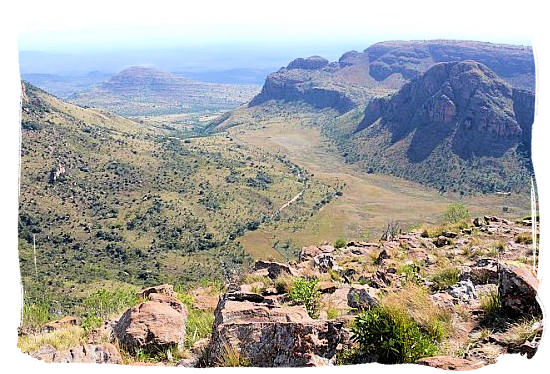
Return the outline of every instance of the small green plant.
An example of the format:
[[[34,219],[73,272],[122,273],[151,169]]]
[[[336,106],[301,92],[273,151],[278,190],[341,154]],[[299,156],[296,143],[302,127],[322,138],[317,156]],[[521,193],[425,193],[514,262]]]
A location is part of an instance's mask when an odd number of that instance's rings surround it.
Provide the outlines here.
[[[460,271],[458,268],[454,268],[445,268],[440,270],[433,275],[431,279],[433,283],[432,288],[436,291],[441,291],[447,289],[451,286],[455,285],[459,281],[460,275]]]
[[[219,366],[226,367],[247,367],[251,366],[250,360],[239,351],[235,348],[226,346],[224,348],[224,353],[222,357],[218,362]]]
[[[26,331],[33,332],[40,330],[46,323],[54,318],[50,312],[50,303],[45,301],[44,302],[29,304],[24,304],[22,312],[22,321],[21,326],[22,330]]]
[[[423,357],[432,356],[436,353],[437,348],[432,339],[421,331],[417,323],[404,313],[402,311],[383,307],[376,307],[358,315],[352,328],[352,339],[358,343],[361,351],[367,354],[374,354],[378,357],[378,361],[385,364],[412,363]]]
[[[307,311],[311,318],[319,318],[320,308],[320,293],[317,287],[318,279],[314,278],[310,279],[300,278],[296,278],[290,290],[289,296],[291,300],[300,303],[304,304]]]
[[[405,264],[401,266],[397,269],[397,273],[400,274],[404,275],[403,283],[413,282],[414,283],[420,283],[420,279],[419,274],[420,268],[417,264],[411,263],[413,264]]]
[[[103,319],[100,317],[94,314],[90,314],[85,316],[81,318],[80,326],[88,333],[93,330],[99,328],[103,323]]]
[[[491,291],[491,292],[481,297],[480,304],[481,309],[484,311],[485,317],[485,321],[490,322],[495,320],[501,314],[502,308],[502,304],[500,296],[497,291]]]
[[[336,248],[341,248],[345,247],[347,243],[346,242],[343,238],[340,238],[335,241],[334,246]]]
[[[462,220],[469,219],[470,215],[469,211],[466,205],[460,202],[451,203],[447,208],[443,215],[444,220],[448,223],[457,223]]]

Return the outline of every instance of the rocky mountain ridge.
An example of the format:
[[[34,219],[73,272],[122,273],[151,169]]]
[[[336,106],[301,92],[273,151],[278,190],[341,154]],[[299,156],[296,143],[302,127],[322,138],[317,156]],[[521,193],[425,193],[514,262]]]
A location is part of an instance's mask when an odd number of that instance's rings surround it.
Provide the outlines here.
[[[376,97],[394,92],[409,81],[418,77],[436,63],[469,60],[474,60],[486,65],[513,86],[534,92],[535,84],[535,65],[531,47],[506,45],[469,41],[431,40],[429,41],[392,41],[377,43],[369,47],[362,52],[352,51],[343,54],[337,62],[331,62],[319,56],[313,56],[306,58],[299,58],[289,63],[287,67],[269,75],[266,80],[261,92],[251,101],[250,106],[258,105],[270,100],[301,101],[318,108],[331,108],[343,113]]]
[[[524,187],[532,170],[530,158],[531,131],[534,118],[534,94],[512,87],[483,64],[473,61],[449,63],[440,63],[433,66],[425,73],[404,86],[396,94],[373,100],[366,107],[363,120],[356,128],[356,133],[351,140],[355,145],[359,158],[364,161],[367,168],[376,172],[391,168],[397,173],[403,173],[409,179],[418,180],[418,170],[424,170],[423,175],[436,168],[440,176],[447,176],[450,181],[458,163],[460,169],[465,168],[467,163],[490,158],[493,165],[509,162],[507,170],[499,172],[516,172],[517,176],[524,175],[524,182],[517,184],[510,175],[506,180],[509,185],[503,184],[496,189],[517,191]],[[485,178],[476,178],[476,183],[487,191],[491,182]],[[485,167],[482,163],[473,171],[481,173]],[[436,157],[445,153],[447,160]],[[452,171],[450,164],[456,165]]]

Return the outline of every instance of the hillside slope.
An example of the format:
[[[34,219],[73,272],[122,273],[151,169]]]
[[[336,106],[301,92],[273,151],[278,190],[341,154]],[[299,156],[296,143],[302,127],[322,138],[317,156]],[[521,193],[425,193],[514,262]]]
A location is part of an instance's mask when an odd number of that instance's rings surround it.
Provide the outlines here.
[[[180,285],[206,278],[220,278],[238,270],[248,257],[237,239],[247,231],[282,220],[293,222],[312,215],[336,193],[334,188],[311,178],[307,171],[293,164],[281,156],[243,145],[236,145],[231,138],[222,135],[184,140],[126,119],[65,103],[30,85],[24,83],[22,98],[23,103],[19,227],[21,269],[27,302],[50,295],[59,304],[57,308],[65,308],[79,297],[77,289],[108,281],[144,285],[166,281]],[[301,198],[280,211],[281,207],[302,191]]]

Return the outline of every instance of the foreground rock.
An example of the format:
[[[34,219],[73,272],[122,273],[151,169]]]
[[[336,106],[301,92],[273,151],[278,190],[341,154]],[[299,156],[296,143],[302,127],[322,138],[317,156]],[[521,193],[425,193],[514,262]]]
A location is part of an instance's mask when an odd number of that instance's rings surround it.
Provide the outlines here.
[[[445,356],[435,356],[421,359],[416,363],[418,364],[432,367],[445,370],[454,370],[458,371],[471,370],[477,369],[485,365],[486,363],[482,361],[473,361],[465,359],[455,357]]]
[[[272,299],[254,294],[249,294],[238,292],[230,292],[221,297],[215,313],[215,319],[212,339],[209,351],[209,364],[213,366],[223,366],[228,364],[228,360],[238,360],[239,364],[245,365],[268,367],[284,366],[288,367],[303,366],[319,366],[329,364],[333,358],[341,338],[341,323],[326,321],[318,321],[310,318],[303,306],[281,305]]]
[[[187,317],[187,309],[180,301],[175,298],[171,287],[162,286],[158,289],[152,288],[146,289],[141,292],[143,296],[148,298],[148,300],[127,310],[121,317],[114,327],[114,334],[119,343],[131,352],[141,349],[156,351],[175,346],[181,347],[185,337],[185,325]]]
[[[501,297],[503,308],[510,314],[520,316],[524,315],[541,316],[542,312],[536,298],[538,284],[538,280],[530,270],[507,264],[499,264],[499,275],[500,279],[499,288],[499,293]]]
[[[57,351],[56,349],[49,345],[44,346],[34,353],[31,356],[49,363],[76,363],[121,364],[122,360],[120,354],[114,345],[107,343],[102,344],[88,344],[61,351]]]

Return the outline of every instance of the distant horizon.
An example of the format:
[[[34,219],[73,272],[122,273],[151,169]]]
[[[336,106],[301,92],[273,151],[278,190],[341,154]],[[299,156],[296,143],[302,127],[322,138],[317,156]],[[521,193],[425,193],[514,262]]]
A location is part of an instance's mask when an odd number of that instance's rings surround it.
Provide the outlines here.
[[[148,66],[169,72],[194,72],[215,71],[219,72],[238,69],[255,69],[263,71],[272,71],[286,65],[295,58],[317,55],[332,61],[337,61],[340,56],[351,50],[362,51],[376,43],[392,41],[431,41],[442,40],[471,41],[503,45],[520,46],[532,48],[532,43],[525,40],[521,43],[517,40],[496,40],[444,38],[405,39],[389,38],[378,38],[364,41],[329,41],[323,44],[317,41],[285,43],[281,41],[265,44],[249,42],[217,43],[211,42],[200,45],[184,45],[176,43],[172,46],[153,45],[141,47],[131,46],[124,48],[83,49],[73,49],[69,48],[48,50],[47,48],[37,49],[24,49],[19,44],[20,72],[26,74],[80,75],[96,71],[104,73],[115,74],[131,66]]]

